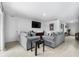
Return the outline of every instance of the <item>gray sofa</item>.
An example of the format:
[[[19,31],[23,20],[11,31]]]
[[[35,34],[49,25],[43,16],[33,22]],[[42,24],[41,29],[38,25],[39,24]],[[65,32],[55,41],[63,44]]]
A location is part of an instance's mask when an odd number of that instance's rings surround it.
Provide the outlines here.
[[[32,41],[35,40],[39,40],[40,38],[40,36],[34,36],[36,35],[32,36],[30,36],[29,37],[28,32],[21,32],[20,35],[20,40],[19,41],[21,46],[26,50],[30,49],[31,48],[31,39]],[[33,45],[32,45],[33,48],[35,46]]]
[[[57,32],[59,33],[54,33],[51,35],[44,35],[43,38],[45,42],[45,46],[46,45],[50,47],[54,48],[59,45],[65,41],[64,37],[64,33],[62,32]]]

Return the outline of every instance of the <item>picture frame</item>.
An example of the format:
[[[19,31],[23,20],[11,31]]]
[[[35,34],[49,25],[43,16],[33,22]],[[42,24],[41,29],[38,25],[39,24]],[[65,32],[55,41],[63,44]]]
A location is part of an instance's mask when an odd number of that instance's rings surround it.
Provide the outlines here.
[[[50,30],[50,31],[54,30],[54,24],[49,24]]]

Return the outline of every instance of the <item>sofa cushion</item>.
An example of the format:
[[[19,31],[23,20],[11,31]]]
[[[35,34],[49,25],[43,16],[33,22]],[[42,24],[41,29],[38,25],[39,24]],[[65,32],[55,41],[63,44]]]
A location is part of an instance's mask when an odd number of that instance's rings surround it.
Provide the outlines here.
[[[45,40],[48,40],[52,42],[54,38],[53,36],[43,36],[44,41]]]

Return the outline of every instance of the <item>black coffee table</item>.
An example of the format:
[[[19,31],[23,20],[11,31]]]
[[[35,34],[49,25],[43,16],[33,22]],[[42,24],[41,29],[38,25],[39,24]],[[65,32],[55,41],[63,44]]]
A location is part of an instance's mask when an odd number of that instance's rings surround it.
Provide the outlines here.
[[[37,40],[33,42],[31,42],[31,52],[32,50],[32,43],[35,43],[35,56],[37,56],[37,49],[40,44],[43,44],[43,53],[45,49],[45,47],[44,40]]]

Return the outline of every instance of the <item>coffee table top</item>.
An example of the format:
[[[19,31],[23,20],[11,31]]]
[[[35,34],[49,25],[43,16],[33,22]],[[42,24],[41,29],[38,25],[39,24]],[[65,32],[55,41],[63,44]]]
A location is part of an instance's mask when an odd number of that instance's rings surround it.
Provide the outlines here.
[[[40,39],[40,36],[33,36],[31,37],[27,37],[27,39],[31,40],[35,40]]]

